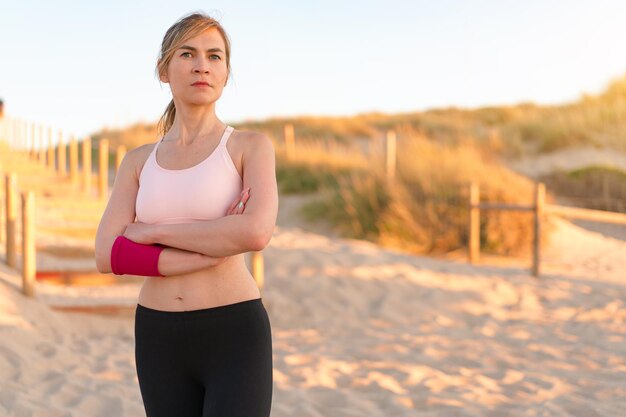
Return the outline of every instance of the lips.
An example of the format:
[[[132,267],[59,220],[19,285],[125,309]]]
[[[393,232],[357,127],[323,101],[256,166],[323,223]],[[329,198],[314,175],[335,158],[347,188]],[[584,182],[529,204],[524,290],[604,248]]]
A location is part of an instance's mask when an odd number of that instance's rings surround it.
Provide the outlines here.
[[[196,82],[191,85],[193,86],[208,86],[210,85],[206,82],[198,81],[200,82]]]

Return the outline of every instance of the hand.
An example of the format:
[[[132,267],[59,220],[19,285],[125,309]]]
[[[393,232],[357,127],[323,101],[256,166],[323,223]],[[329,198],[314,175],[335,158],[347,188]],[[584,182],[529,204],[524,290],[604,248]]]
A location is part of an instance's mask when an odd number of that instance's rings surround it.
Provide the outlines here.
[[[139,222],[135,222],[127,225],[122,235],[134,242],[142,244],[151,244],[156,243],[152,233],[156,225]]]
[[[242,214],[245,208],[245,205],[248,200],[250,196],[250,186],[242,191],[236,200],[232,203],[227,212],[227,215],[238,214]]]

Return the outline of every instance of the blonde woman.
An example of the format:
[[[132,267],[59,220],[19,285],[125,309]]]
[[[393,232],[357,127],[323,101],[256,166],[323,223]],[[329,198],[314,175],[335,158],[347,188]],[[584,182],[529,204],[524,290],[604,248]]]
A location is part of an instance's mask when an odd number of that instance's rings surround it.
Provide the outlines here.
[[[270,415],[273,383],[271,325],[256,284],[244,263],[244,252],[262,250],[270,241],[275,224],[278,207],[274,151],[271,141],[264,134],[235,130],[218,119],[215,108],[230,75],[230,41],[220,23],[202,13],[193,13],[182,18],[168,29],[163,40],[157,66],[158,79],[170,86],[173,97],[159,123],[162,137],[156,143],[143,145],[129,152],[122,161],[111,195],[98,229],[96,240],[96,262],[101,273],[145,275],[135,311],[135,357],[140,390],[148,417],[258,417]]]

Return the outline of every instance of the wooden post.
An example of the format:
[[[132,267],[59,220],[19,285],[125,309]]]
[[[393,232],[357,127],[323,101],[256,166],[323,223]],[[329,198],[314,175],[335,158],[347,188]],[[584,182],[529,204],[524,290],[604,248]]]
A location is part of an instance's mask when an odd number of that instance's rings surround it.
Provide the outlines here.
[[[78,185],[78,145],[76,139],[74,135],[72,135],[70,141],[70,152],[69,156],[70,160],[70,180],[73,185]]]
[[[52,170],[56,170],[55,151],[53,140],[53,130],[50,126],[48,129],[48,142],[47,163],[48,167],[52,168]]]
[[[36,259],[35,246],[34,224],[35,206],[34,195],[33,191],[26,191],[22,193],[22,285],[22,292],[27,296],[34,297],[35,293]]]
[[[16,220],[15,199],[16,177],[15,173],[10,173],[5,175],[5,195],[6,207],[5,211],[6,215],[6,262],[9,267],[16,267]]]
[[[39,125],[39,133],[38,137],[40,146],[39,151],[39,161],[42,165],[46,166],[46,151],[44,135],[44,130],[43,125]],[[35,124],[33,122],[33,129],[35,128]]]
[[[14,143],[13,141],[13,146],[19,146],[19,144],[24,143],[30,143],[27,138],[26,134],[25,133],[25,126],[24,121],[20,119],[21,120],[16,120],[15,127],[15,133],[16,135]],[[32,152],[31,155],[32,157]]]
[[[7,139],[7,143],[11,148],[11,146],[14,142],[14,141],[16,134],[16,126],[17,126],[15,118],[12,117],[8,119],[8,123],[7,128],[8,126]]]
[[[49,165],[47,160],[46,159],[47,154],[48,156],[46,145],[46,139],[44,135],[44,130],[43,125],[39,125],[39,143],[41,146],[39,149],[39,161],[45,166]]]
[[[24,121],[20,119],[17,119],[14,124],[15,134],[15,139],[12,144],[14,148],[15,147],[22,143],[28,143],[25,131]]]
[[[115,173],[116,177],[118,172],[119,172],[119,168],[124,157],[126,152],[126,147],[123,145],[119,145],[116,149],[116,158],[115,169]]]
[[[58,175],[62,177],[66,177],[66,148],[65,144],[62,130],[59,130],[58,133],[57,157],[58,162],[57,171]]]
[[[18,140],[19,124],[17,119],[12,117],[10,120],[8,138],[8,144],[10,148],[14,148],[16,143],[20,143],[21,144]]]
[[[101,199],[106,199],[108,196],[108,180],[109,158],[109,143],[107,139],[101,139],[99,142],[99,195]]]
[[[608,176],[604,174],[602,176],[602,189],[603,205],[604,205],[603,209],[606,210],[610,210],[612,209],[611,204],[610,191],[609,187]]]
[[[388,181],[394,180],[396,171],[396,134],[394,130],[388,130],[386,136],[386,173]]]
[[[33,160],[37,157],[35,148],[36,144],[35,139],[32,134],[32,130],[29,124],[24,120],[20,120],[18,127],[18,140],[16,144],[18,147],[20,143],[31,143],[31,156]]]
[[[295,156],[295,143],[294,128],[292,124],[286,124],[284,127],[284,138],[285,142],[286,156],[289,161],[293,160]]]
[[[480,253],[480,210],[479,206],[480,200],[480,195],[479,184],[472,182],[469,189],[469,221],[468,254],[470,263],[475,263],[479,261]]]
[[[85,137],[82,142],[82,158],[83,180],[83,189],[85,193],[89,194],[91,190],[92,181],[91,162],[91,137]]]
[[[22,120],[18,125],[18,143],[26,143],[29,149],[29,155],[31,159],[35,160],[37,157],[36,141],[34,136],[31,134],[29,138],[28,131],[28,127],[27,122]]]
[[[252,252],[252,274],[259,289],[262,295],[264,284],[264,264],[263,255],[261,251]]]
[[[541,223],[544,211],[545,203],[545,185],[542,183],[537,183],[535,188],[534,215],[534,230],[532,275],[535,277],[539,277],[540,273],[541,247]]]

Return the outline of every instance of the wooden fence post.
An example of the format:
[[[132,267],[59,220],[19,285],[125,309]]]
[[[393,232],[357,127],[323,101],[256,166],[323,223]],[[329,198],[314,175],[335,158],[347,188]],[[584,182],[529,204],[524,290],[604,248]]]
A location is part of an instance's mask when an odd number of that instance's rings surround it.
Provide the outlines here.
[[[469,189],[469,219],[468,254],[470,263],[475,263],[479,261],[480,253],[480,210],[479,206],[480,200],[480,195],[479,184],[472,182]]]
[[[24,120],[20,120],[17,125],[17,139],[15,144],[17,147],[21,143],[31,143],[31,151],[30,155],[33,160],[35,156],[34,145],[35,147],[33,138],[29,139],[27,129],[27,125]]]
[[[70,153],[69,157],[70,159],[70,180],[73,185],[77,185],[78,181],[78,145],[76,139],[74,135],[72,135],[70,141]]]
[[[388,130],[386,136],[386,171],[387,179],[390,181],[395,178],[396,168],[396,133],[392,130]]]
[[[30,130],[30,140],[33,144],[33,149],[36,150],[32,153],[37,157],[37,138],[35,138],[35,129],[31,128],[26,120],[22,120],[19,126],[20,132],[16,139],[18,140],[12,146],[17,146],[18,144],[28,142],[28,133]]]
[[[535,188],[534,209],[534,230],[532,275],[535,277],[539,277],[540,273],[541,247],[541,222],[543,217],[545,202],[545,185],[542,183],[537,183]]]
[[[16,138],[17,120],[16,118],[12,117],[8,119],[9,123],[8,127],[9,129],[7,137],[7,143],[9,147],[13,147],[13,144]]]
[[[119,172],[119,168],[124,157],[126,152],[126,146],[122,145],[118,145],[116,149],[116,158],[115,173],[116,177],[118,172]]]
[[[264,264],[263,255],[261,251],[252,252],[252,260],[251,258],[252,266],[252,274],[259,289],[262,295],[264,284]]]
[[[35,247],[34,220],[35,209],[33,204],[35,204],[33,191],[26,191],[22,193],[22,292],[27,296],[34,297],[35,293],[36,259]]]
[[[21,137],[21,122],[20,120],[16,118],[12,118],[10,137],[9,135],[10,142],[9,140],[9,145],[11,148],[15,148],[18,144],[22,144]]]
[[[108,195],[108,180],[109,158],[109,143],[107,139],[101,139],[99,142],[99,195],[101,199],[106,199]]]
[[[39,125],[39,133],[38,138],[40,147],[39,150],[39,162],[44,166],[46,166],[46,151],[44,135],[44,130],[43,125]],[[33,130],[34,130],[36,126],[34,122],[33,125]]]
[[[290,161],[295,158],[295,143],[294,128],[292,124],[286,124],[284,127],[284,135],[286,154],[287,160]]]
[[[48,138],[47,161],[47,165],[53,170],[57,169],[56,168],[55,153],[55,149],[53,141],[53,130],[50,126],[48,129]]]
[[[66,147],[64,141],[63,134],[62,130],[59,130],[58,134],[57,157],[58,163],[58,167],[57,171],[60,177],[66,177]]]
[[[91,162],[91,137],[85,137],[82,142],[82,158],[83,180],[83,189],[85,193],[89,194],[91,190],[92,181]]]
[[[16,177],[15,173],[9,173],[5,175],[5,197],[6,207],[5,211],[6,215],[6,264],[10,267],[16,267],[16,220],[15,199]]]
[[[37,156],[36,142],[35,137],[31,134],[29,138],[28,131],[28,123],[22,119],[18,125],[18,139],[17,143],[23,143],[27,144],[29,151],[29,155],[31,159],[36,160]]]

